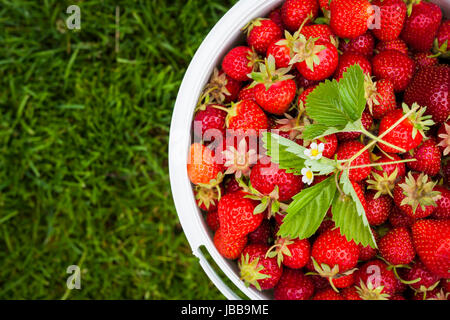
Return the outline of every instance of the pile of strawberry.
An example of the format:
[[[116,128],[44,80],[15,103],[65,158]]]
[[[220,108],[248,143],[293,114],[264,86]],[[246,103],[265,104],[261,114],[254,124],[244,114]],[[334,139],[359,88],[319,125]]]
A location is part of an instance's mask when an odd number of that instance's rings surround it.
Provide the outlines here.
[[[223,59],[220,70],[215,70],[200,99],[194,118],[194,141],[191,145],[187,169],[199,208],[204,211],[207,224],[214,233],[214,244],[223,257],[237,261],[242,281],[260,290],[273,289],[274,299],[354,300],[369,299],[448,299],[450,295],[450,171],[450,103],[449,99],[450,71],[447,46],[450,38],[450,22],[444,19],[439,6],[425,1],[380,0],[287,0],[265,18],[254,19],[245,27],[246,43],[231,49]],[[344,165],[347,159],[348,178],[361,205],[376,245],[363,245],[348,238],[335,223],[331,207],[326,213],[310,237],[291,237],[280,231],[299,193],[307,191],[334,174],[338,180],[340,173],[317,174],[307,167],[288,170],[282,166],[283,157],[271,158],[261,140],[263,132],[272,132],[301,146],[307,159],[327,158]],[[342,130],[311,140],[305,138],[304,131],[315,125],[320,129],[314,117],[314,107],[321,99],[307,97],[321,86],[340,82],[353,65],[358,65],[364,73],[365,109],[360,118],[363,128],[355,133]],[[378,6],[380,15],[370,23],[374,13],[372,6]],[[331,122],[335,115],[331,112],[327,116]],[[295,225],[297,231],[304,225]]]

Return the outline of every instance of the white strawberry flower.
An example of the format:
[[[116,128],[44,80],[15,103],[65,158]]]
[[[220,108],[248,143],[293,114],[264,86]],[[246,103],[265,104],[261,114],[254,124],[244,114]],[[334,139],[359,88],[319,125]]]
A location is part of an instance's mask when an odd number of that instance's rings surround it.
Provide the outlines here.
[[[309,147],[309,148],[304,151],[304,154],[310,158],[314,160],[319,160],[322,156],[322,154],[324,150],[324,145],[325,144],[321,143],[319,145],[315,142],[313,142]]]
[[[308,184],[310,186],[314,179],[314,175],[311,169],[307,167],[306,167],[301,170],[302,178],[302,182]]]

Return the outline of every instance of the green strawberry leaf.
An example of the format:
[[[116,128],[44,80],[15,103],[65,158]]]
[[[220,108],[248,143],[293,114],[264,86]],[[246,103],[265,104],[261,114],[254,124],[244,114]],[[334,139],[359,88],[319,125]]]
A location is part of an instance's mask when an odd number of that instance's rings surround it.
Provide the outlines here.
[[[357,209],[356,203],[348,196],[342,196],[338,193],[336,193],[332,205],[332,219],[335,223],[336,227],[340,227],[341,234],[345,236],[348,241],[353,240],[357,244],[362,244],[364,247],[369,245],[373,248],[378,248],[372,234],[370,227],[365,225]]]
[[[332,176],[312,187],[306,188],[292,198],[293,200],[287,209],[287,214],[285,217],[278,233],[281,237],[298,238],[302,239],[310,237],[316,232],[327,212],[334,198],[337,188],[334,180],[334,176]]]
[[[369,245],[374,248],[377,248],[376,243],[369,225],[364,208],[351,183],[349,176],[349,170],[343,170],[340,181],[342,189],[346,196],[340,196],[334,199],[332,208],[333,220],[336,224],[336,226],[341,228],[341,231],[349,242],[352,238],[357,244],[360,243],[365,246]]]
[[[293,173],[297,175],[301,175],[301,170],[304,166],[304,162],[308,158],[303,154],[306,149],[295,142],[280,136],[279,135],[266,132],[263,135],[262,139],[268,155],[271,157],[271,161],[278,164],[281,169],[285,169],[289,173]]]
[[[313,124],[306,126],[302,134],[303,134],[302,138],[306,140],[312,140],[316,139],[332,134],[342,132],[352,132],[359,131],[362,126],[361,120],[360,119],[352,123],[347,123],[344,128],[340,129],[320,124]]]
[[[306,101],[306,112],[314,121],[323,127],[334,128],[341,130],[345,128],[349,123],[354,123],[360,119],[366,104],[364,85],[364,75],[363,71],[359,65],[355,65],[348,68],[339,82],[335,80],[327,80],[318,85],[318,87],[309,94]]]
[[[364,110],[366,106],[365,90],[364,85],[364,73],[359,65],[354,65],[347,68],[343,75],[343,77],[339,82],[340,91],[340,95],[342,103],[342,107],[344,108],[347,115],[354,121],[356,121],[360,119]]]

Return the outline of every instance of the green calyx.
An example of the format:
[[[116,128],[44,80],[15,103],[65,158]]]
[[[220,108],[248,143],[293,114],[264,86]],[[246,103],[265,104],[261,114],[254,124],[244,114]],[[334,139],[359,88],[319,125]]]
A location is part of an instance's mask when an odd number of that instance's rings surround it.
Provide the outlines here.
[[[308,68],[312,71],[314,71],[314,65],[320,65],[320,59],[318,54],[326,48],[324,45],[316,45],[316,41],[320,38],[312,38],[306,39],[304,35],[300,34],[298,40],[294,42],[292,50],[294,55],[290,62],[291,65],[297,63],[301,62],[305,62]]]
[[[368,281],[367,286],[361,279],[360,282],[359,286],[356,286],[357,293],[358,293],[360,297],[364,300],[387,300],[390,296],[389,294],[383,293],[384,286],[380,286],[376,287],[373,286],[372,282]]]
[[[294,78],[294,76],[287,73],[291,70],[291,67],[285,68],[276,69],[275,58],[270,54],[269,57],[265,59],[265,62],[259,65],[260,72],[253,72],[248,76],[254,80],[250,87],[251,88],[259,84],[264,84],[267,91],[272,84],[282,81],[288,80]]]
[[[231,95],[231,94],[226,87],[228,81],[225,73],[219,74],[218,68],[215,68],[212,76],[209,82],[205,87],[205,92],[207,95],[208,101],[205,102],[207,103],[215,102],[219,103],[223,103],[225,101],[226,97]]]
[[[412,138],[414,139],[419,132],[422,136],[426,136],[424,132],[428,130],[430,126],[434,125],[435,123],[432,119],[431,121],[432,115],[424,115],[425,111],[426,111],[426,107],[422,107],[415,103],[414,102],[410,109],[407,104],[403,103],[402,108],[405,115],[409,113],[408,120],[413,124]]]
[[[379,101],[380,95],[377,90],[376,84],[377,83],[373,81],[371,76],[367,74],[365,74],[364,87],[365,93],[365,97],[370,113],[373,114],[373,106],[375,105],[379,105],[380,103]]]
[[[283,258],[285,255],[290,257],[292,255],[288,247],[288,245],[292,244],[294,242],[288,238],[285,238],[279,237],[275,244],[271,247],[269,249],[266,254],[266,259],[267,257],[272,258],[277,257],[277,262],[278,266],[281,266],[282,261],[283,263]]]
[[[205,187],[206,186],[196,186],[195,189],[195,197],[197,201],[199,206],[203,205],[208,209],[212,206],[216,205],[220,199],[221,197],[221,192],[220,187],[218,188],[213,187],[209,186]]]
[[[372,172],[373,179],[368,180],[368,189],[374,190],[376,191],[375,198],[377,198],[383,195],[388,195],[393,197],[392,190],[394,189],[398,174],[398,167],[389,176],[384,170],[382,175],[375,172]]]
[[[241,188],[247,193],[249,194],[244,197],[246,198],[260,202],[255,208],[253,214],[260,214],[267,210],[268,212],[267,216],[270,218],[279,212],[287,210],[288,205],[283,203],[279,201],[279,189],[277,185],[269,195],[265,195],[260,192],[253,187],[249,180],[248,184],[244,182],[242,178],[235,178]]]
[[[440,56],[445,58],[449,58],[450,56],[450,48],[447,39],[440,47],[437,38],[435,38],[433,48],[433,53],[436,53],[432,57]]]
[[[240,279],[244,281],[246,286],[252,285],[260,291],[262,290],[259,284],[258,280],[261,280],[272,277],[261,272],[265,269],[264,266],[259,264],[259,258],[254,259],[250,261],[250,258],[248,254],[244,255],[241,255],[241,260],[237,263],[240,270]]]
[[[438,191],[432,191],[437,183],[429,180],[428,176],[422,173],[415,179],[410,171],[405,179],[405,182],[398,185],[403,189],[404,196],[406,197],[402,200],[401,205],[409,205],[412,207],[414,214],[417,209],[419,205],[424,212],[426,206],[437,206],[436,202],[439,198],[441,193]]]

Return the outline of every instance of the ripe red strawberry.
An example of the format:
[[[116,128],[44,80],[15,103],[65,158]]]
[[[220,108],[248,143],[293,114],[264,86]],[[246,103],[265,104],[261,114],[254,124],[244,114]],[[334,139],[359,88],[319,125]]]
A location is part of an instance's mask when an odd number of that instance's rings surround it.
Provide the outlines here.
[[[447,156],[450,152],[450,120],[445,123],[441,124],[441,125],[438,130],[437,134],[438,140],[438,146],[444,156]]]
[[[218,213],[221,230],[228,235],[238,237],[244,236],[258,228],[264,218],[262,214],[254,214],[254,211],[258,203],[257,201],[246,198],[247,193],[239,192],[223,195],[220,200],[218,207]]]
[[[372,57],[374,49],[375,43],[374,37],[370,31],[369,31],[353,39],[348,42],[340,41],[339,46],[339,50],[344,54],[348,52],[353,53],[361,54],[368,59]]]
[[[389,222],[392,226],[393,227],[410,227],[414,224],[415,220],[414,218],[406,214],[400,209],[396,206],[393,206],[391,213],[389,216]]]
[[[385,164],[381,165],[381,163],[385,163],[399,161],[402,159],[396,153],[387,154],[380,153],[376,155],[378,159],[374,163],[380,164],[380,166],[373,167],[372,173],[376,173],[381,174],[385,173],[389,176],[394,173],[397,168],[396,180],[392,181],[395,182],[401,179],[405,176],[406,170],[404,163],[390,164]]]
[[[372,67],[370,61],[362,55],[357,53],[347,52],[340,56],[339,62],[334,74],[334,78],[338,80],[342,78],[343,74],[347,69],[349,67],[357,64],[361,67],[365,74],[371,75],[372,71]]]
[[[373,31],[374,35],[381,41],[388,41],[393,40],[398,38],[402,30],[406,16],[407,8],[403,0],[376,0],[372,2],[372,5],[380,7],[380,28],[374,28]]]
[[[299,270],[294,270],[285,268],[281,277],[277,285],[274,290],[274,300],[307,300],[313,295],[314,291],[314,286],[313,282],[310,277],[306,276]]]
[[[228,111],[228,115],[226,119],[227,128],[249,135],[254,134],[258,134],[260,130],[265,130],[269,128],[268,120],[266,115],[256,103],[250,100],[242,100],[232,106]]]
[[[393,189],[394,200],[395,204],[407,215],[415,219],[424,218],[432,214],[436,207],[436,201],[440,193],[434,190],[436,183],[430,180],[427,175],[409,172],[407,177],[401,180],[397,186]]]
[[[335,134],[331,134],[318,139],[319,140],[315,142],[318,144],[323,143],[324,145],[324,149],[321,156],[332,159],[333,157],[336,152],[338,146],[338,142],[337,138]]]
[[[250,89],[250,84],[248,84],[241,89],[238,94],[238,100],[251,100],[255,102],[256,102],[254,92],[254,87],[251,87]]]
[[[441,160],[441,153],[434,139],[430,138],[414,149],[409,152],[404,154],[404,159],[415,159],[418,161],[411,162],[407,162],[407,165],[411,170],[420,171],[430,176],[434,176],[438,174],[440,170]]]
[[[366,0],[333,0],[330,4],[330,13],[331,17],[330,22],[330,26],[336,35],[342,38],[353,39],[365,33],[368,29],[368,22],[373,12],[370,2]]]
[[[341,294],[345,301],[346,300],[362,300],[357,291],[355,286],[351,286],[353,287],[349,287],[342,290]]]
[[[406,227],[399,227],[391,229],[386,235],[384,235],[378,243],[379,250],[381,255],[385,260],[394,265],[409,264],[414,259],[415,255],[414,247],[413,247],[411,235]]]
[[[406,55],[408,55],[408,47],[406,43],[403,40],[399,39],[395,39],[393,40],[387,41],[383,41],[378,43],[375,50],[379,53],[380,52],[388,50],[394,50]]]
[[[418,52],[413,55],[414,62],[415,60],[416,69],[416,73],[420,70],[425,67],[434,66],[438,64],[438,59],[435,57],[429,52]]]
[[[298,48],[294,48],[294,52],[296,54],[290,63],[296,62],[295,66],[302,76],[309,80],[315,80],[317,81],[326,79],[334,73],[338,64],[338,51],[334,44],[330,42],[321,41],[319,40],[315,41],[311,37],[304,46],[299,46],[299,51],[295,51]]]
[[[436,202],[437,206],[433,214],[432,213],[432,217],[439,220],[443,220],[450,219],[450,190],[447,188],[443,186],[435,186],[434,190],[440,192],[440,197]]]
[[[402,29],[401,37],[408,45],[410,47],[416,51],[429,51],[432,47],[434,38],[435,38],[442,19],[442,13],[440,8],[436,4],[420,1],[420,3],[413,5],[411,14],[406,18],[403,30]]]
[[[212,104],[207,105],[203,104],[198,109],[194,117],[194,132],[195,136],[203,140],[209,141],[209,140],[213,141],[218,137],[221,141],[225,136],[225,124],[226,120],[227,112],[217,108],[217,106],[224,109],[224,105]]]
[[[233,260],[237,259],[241,254],[247,242],[247,237],[245,236],[238,237],[232,236],[227,233],[224,233],[220,228],[215,233],[213,241],[216,248],[222,256],[228,259]]]
[[[282,21],[281,12],[281,7],[280,7],[273,10],[269,13],[269,19],[273,21],[282,31],[284,30],[284,26]]]
[[[276,258],[270,258],[266,257],[266,253],[269,248],[268,246],[259,244],[249,244],[244,249],[238,262],[238,264],[240,271],[241,279],[245,281],[246,285],[250,285],[260,290],[267,290],[275,287],[279,281],[283,272],[283,268],[277,264]]]
[[[329,11],[330,9],[330,0],[319,0],[319,5],[322,11],[325,13],[325,11]]]
[[[381,79],[375,83],[376,89],[376,95],[377,93],[376,99],[378,103],[373,103],[371,108],[369,104],[369,109],[374,119],[380,119],[384,117],[388,113],[396,108],[396,99],[394,91],[394,86],[392,81],[385,79]]]
[[[242,82],[234,80],[225,73],[215,68],[212,75],[210,80],[205,87],[205,92],[208,92],[211,98],[211,102],[213,101],[219,103],[219,104],[223,103],[227,104],[236,99],[241,87]]]
[[[372,260],[362,265],[359,270],[355,272],[355,285],[360,297],[364,300],[385,300],[387,299],[396,293],[401,292],[405,287],[397,278],[392,270],[388,269],[388,267],[382,260]]]
[[[261,72],[256,72],[252,73],[255,98],[257,103],[267,112],[279,115],[284,114],[289,108],[291,103],[295,97],[297,88],[294,80],[292,80],[293,76],[286,73],[290,71],[290,68],[276,69],[274,56],[270,56],[266,59],[265,64],[261,64],[260,68]]]
[[[248,236],[248,243],[253,244],[259,244],[268,245],[272,234],[271,226],[268,220],[264,219],[258,228],[254,231],[249,233]]]
[[[439,283],[440,277],[430,272],[420,260],[417,260],[411,267],[410,269],[405,269],[402,276],[405,281],[411,282],[414,280],[421,279],[417,282],[411,283],[410,287],[419,292],[423,292],[430,291]]]
[[[288,40],[284,39],[281,39],[283,40],[273,42],[268,48],[267,51],[267,57],[272,56],[275,58],[275,63],[277,68],[288,68],[291,58],[291,50],[288,45]]]
[[[309,94],[316,89],[317,85],[313,85],[313,86],[306,88],[302,91],[298,97],[298,105],[300,109],[304,108],[306,105],[306,100]]]
[[[428,130],[427,126],[432,125],[428,116],[422,116],[425,111],[425,108],[420,108],[411,113],[410,110],[418,106],[413,104],[411,109],[405,104],[403,104],[403,109],[397,109],[390,112],[384,116],[381,120],[379,128],[379,136],[383,135],[382,140],[407,151],[411,150],[418,146],[422,142],[424,135],[424,130]],[[401,153],[401,151],[383,143],[378,143],[378,146],[384,151],[388,153]],[[409,113],[410,115],[388,132],[402,117]]]
[[[214,232],[218,230],[220,226],[220,224],[217,211],[212,211],[214,212],[207,212],[205,219],[208,226]]]
[[[366,215],[367,219],[370,225],[377,226],[383,224],[387,219],[391,211],[393,204],[391,198],[387,195],[382,195],[377,198],[375,196],[376,192],[372,191],[366,192],[366,196],[367,208]]]
[[[220,185],[216,188],[201,186],[196,186],[194,189],[194,194],[198,207],[206,212],[210,212],[217,211],[218,202],[220,198],[224,191]]]
[[[340,144],[337,151],[336,155],[338,160],[347,160],[360,151],[364,146],[363,144],[355,140],[351,141],[346,141]],[[369,175],[371,171],[371,167],[364,167],[358,168],[350,169],[349,174],[349,179],[355,182],[358,182],[364,179]],[[354,160],[350,164],[350,166],[370,165],[371,164],[369,152],[366,150]]]
[[[339,293],[335,292],[332,288],[328,288],[318,292],[313,296],[312,300],[344,300],[344,299]]]
[[[442,57],[446,57],[446,58],[450,57],[450,20],[444,20],[438,29],[438,33],[434,42],[433,52],[438,53],[440,53]]]
[[[279,265],[283,264],[285,266],[294,269],[298,269],[304,267],[310,259],[310,244],[308,239],[295,239],[291,240],[286,238],[278,238],[274,246],[270,250],[268,254],[269,257],[277,257],[277,261]]]
[[[315,24],[311,25],[307,25],[302,27],[301,32],[305,37],[307,39],[311,38],[310,37],[314,38],[318,38],[320,41],[336,43],[335,35],[334,34],[329,26],[325,24]]]
[[[295,175],[292,173],[287,173],[286,170],[279,168],[278,164],[265,161],[260,161],[255,165],[253,167],[250,176],[250,180],[252,187],[264,195],[271,195],[277,186],[278,190],[278,201],[285,201],[289,200],[301,190],[303,186],[301,175]]]
[[[332,284],[332,279],[341,275],[347,275],[347,270],[351,274],[351,269],[355,267],[357,263],[359,255],[359,247],[352,241],[348,241],[341,233],[339,228],[329,230],[320,235],[315,241],[312,247],[311,255],[315,262],[314,265],[315,269],[321,276],[329,279]]]
[[[372,62],[373,74],[376,76],[378,80],[385,79],[391,80],[394,85],[394,89],[397,93],[405,90],[410,82],[414,74],[415,66],[414,61],[406,55],[394,50],[386,50],[375,55]]]
[[[247,42],[249,47],[254,49],[259,54],[265,55],[268,48],[270,44],[282,38],[282,31],[276,23],[269,19],[261,18],[257,18],[250,22],[245,28],[247,35]]]
[[[361,132],[340,132],[336,134],[339,141],[345,141],[354,140],[361,136]],[[373,123],[373,119],[369,112],[365,111],[362,113],[361,120],[363,126],[366,130],[370,129]]]
[[[187,167],[187,171],[190,181],[194,184],[198,185],[200,184],[205,185],[216,186],[220,181],[220,175],[222,171],[223,166],[217,163],[212,151],[203,145],[199,143],[195,143],[191,145],[189,155]],[[217,182],[213,180],[218,179]]]
[[[427,107],[426,114],[430,114],[434,122],[439,123],[445,122],[450,114],[450,100],[448,97],[448,93],[450,90],[450,66],[444,65],[436,65],[438,66],[425,67],[418,71],[409,85],[405,92],[404,99],[405,103],[410,104],[416,102],[420,105]]]
[[[283,5],[281,11],[281,15],[284,26],[290,31],[294,32],[297,31],[304,21],[309,17],[309,21],[313,21],[317,16],[319,7],[317,0],[286,0]]]
[[[341,275],[334,277],[329,280],[333,287],[337,289],[340,289],[349,287],[353,285],[355,280],[354,275],[355,274],[351,273],[346,275]]]
[[[358,246],[360,251],[359,258],[360,261],[368,261],[373,259],[376,257],[378,250],[369,246],[363,247],[362,244],[359,244]],[[375,241],[377,244],[379,240],[379,236],[377,232],[373,229],[372,228],[372,233],[375,239]]]
[[[227,53],[223,60],[222,64],[222,68],[225,73],[230,77],[235,80],[240,81],[245,81],[249,80],[248,74],[252,72],[256,66],[256,62],[258,58],[257,54],[249,48],[245,46],[240,46],[234,48]]]
[[[433,220],[420,220],[413,225],[412,230],[413,242],[417,253],[424,265],[432,272],[438,276],[445,278],[450,278],[450,220],[435,221]]]

